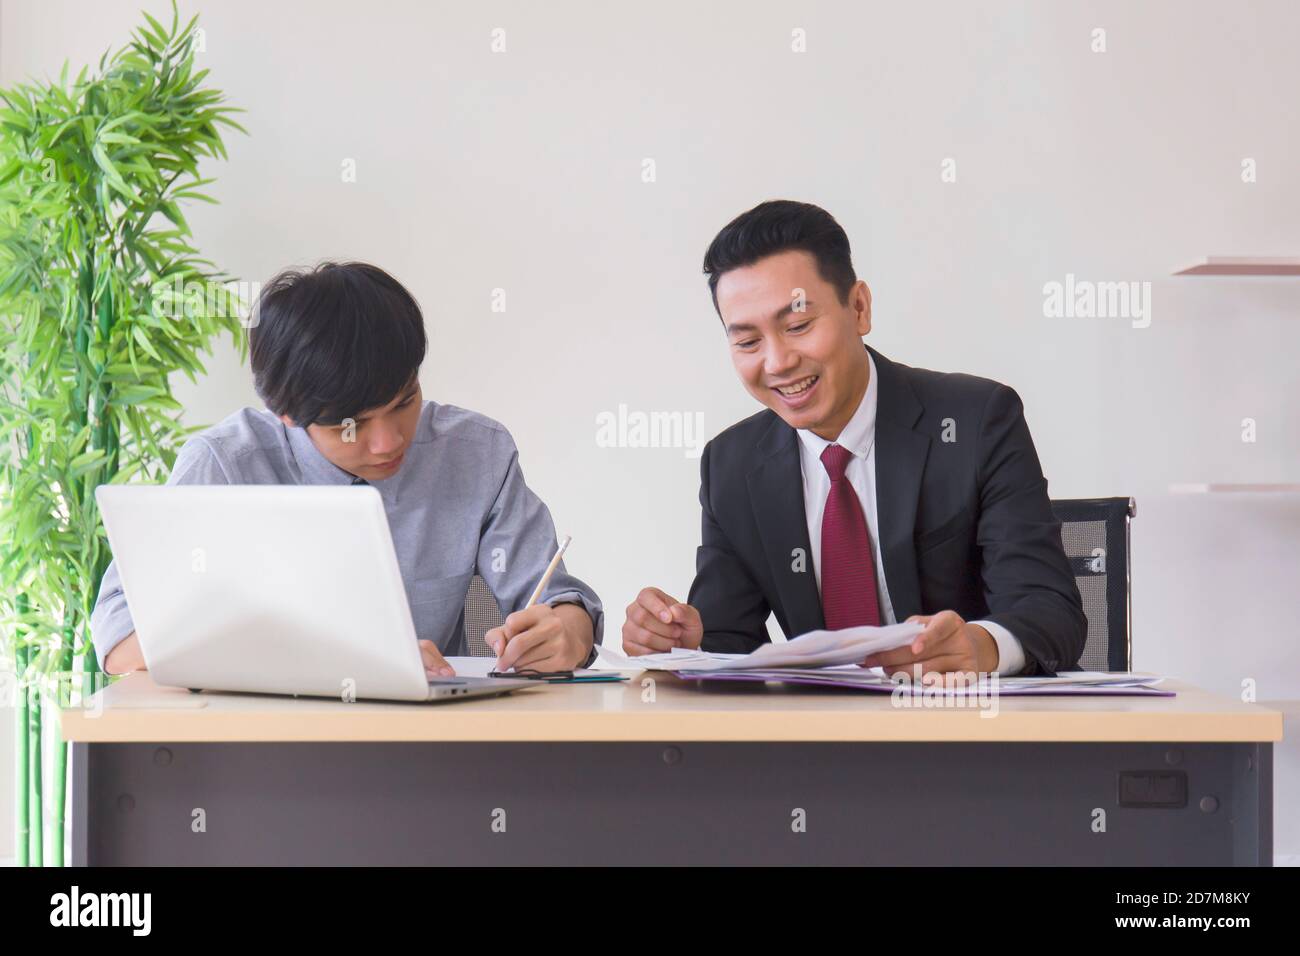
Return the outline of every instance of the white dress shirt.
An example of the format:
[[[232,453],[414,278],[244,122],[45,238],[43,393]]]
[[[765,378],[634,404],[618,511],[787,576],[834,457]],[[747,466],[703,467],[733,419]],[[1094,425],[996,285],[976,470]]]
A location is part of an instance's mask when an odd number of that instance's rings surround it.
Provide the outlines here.
[[[874,360],[868,351],[870,370],[869,384],[861,404],[834,443],[848,450],[852,455],[845,472],[861,503],[872,545],[882,625],[897,623],[888,590],[880,547],[875,480],[876,469],[874,435],[878,396],[877,374]],[[798,428],[805,511],[819,595],[821,590],[821,536],[823,516],[831,483],[820,457],[825,448],[832,443],[807,430]],[[999,652],[998,675],[1008,675],[1020,672],[1025,662],[1023,649],[1017,638],[1001,625],[990,621],[971,621],[986,630],[993,637]],[[932,613],[945,609],[933,608],[924,613]]]

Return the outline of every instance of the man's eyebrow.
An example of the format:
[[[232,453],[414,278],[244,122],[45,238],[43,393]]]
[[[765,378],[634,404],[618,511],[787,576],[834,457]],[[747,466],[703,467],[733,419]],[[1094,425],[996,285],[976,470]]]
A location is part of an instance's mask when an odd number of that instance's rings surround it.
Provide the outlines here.
[[[795,302],[792,301],[776,312],[773,317],[776,321],[795,313]],[[810,300],[805,299],[800,304],[799,314],[804,314],[816,308],[815,304]]]

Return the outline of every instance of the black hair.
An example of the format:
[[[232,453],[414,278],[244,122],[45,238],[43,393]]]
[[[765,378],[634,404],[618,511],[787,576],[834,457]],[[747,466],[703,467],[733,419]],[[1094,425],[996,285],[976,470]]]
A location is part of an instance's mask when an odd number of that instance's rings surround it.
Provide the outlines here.
[[[249,331],[250,358],[256,392],[272,412],[289,417],[295,425],[336,424],[363,411],[391,403],[411,384],[426,354],[427,340],[420,308],[409,292],[389,274],[372,265],[355,262],[325,262],[310,270],[285,270],[269,281],[258,298],[256,318]]]
[[[748,266],[770,255],[791,250],[805,250],[814,257],[820,276],[835,288],[843,304],[857,279],[852,263],[849,240],[843,229],[827,211],[813,204],[782,200],[772,200],[761,204],[735,218],[718,233],[706,251],[703,265],[716,311],[718,280],[728,271]]]

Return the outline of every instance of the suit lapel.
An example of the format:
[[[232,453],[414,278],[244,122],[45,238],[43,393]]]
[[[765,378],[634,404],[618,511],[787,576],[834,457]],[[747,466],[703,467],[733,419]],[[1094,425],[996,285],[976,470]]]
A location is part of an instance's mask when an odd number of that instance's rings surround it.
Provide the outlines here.
[[[757,446],[762,460],[748,473],[747,479],[754,516],[790,631],[792,636],[824,628],[824,622],[811,551],[803,495],[803,480],[796,432],[772,412],[772,422]],[[802,571],[796,571],[796,547],[803,550]]]
[[[869,349],[875,362],[878,382],[875,446],[876,490],[880,545],[891,603],[897,619],[901,621],[913,614],[926,613],[922,607],[914,541],[914,532],[919,494],[930,445],[930,438],[912,429],[924,410],[900,369],[873,349]]]

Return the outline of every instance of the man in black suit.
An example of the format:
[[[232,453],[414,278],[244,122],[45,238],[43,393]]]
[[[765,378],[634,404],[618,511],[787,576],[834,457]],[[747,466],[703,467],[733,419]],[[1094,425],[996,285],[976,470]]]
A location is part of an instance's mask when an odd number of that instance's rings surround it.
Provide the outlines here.
[[[747,653],[767,641],[766,620],[771,611],[788,637],[823,628],[916,621],[926,627],[910,645],[867,658],[862,664],[916,677],[931,672],[1051,674],[1077,668],[1087,625],[1019,396],[1008,386],[969,375],[934,372],[894,363],[861,342],[871,328],[871,290],[854,272],[847,235],[828,212],[808,204],[779,201],[761,204],[724,227],[706,252],[704,270],[742,383],[768,409],[731,427],[707,444],[701,460],[702,543],[697,554],[697,574],[686,604],[655,588],[644,588],[627,610],[623,648],[633,656],[683,647]]]

